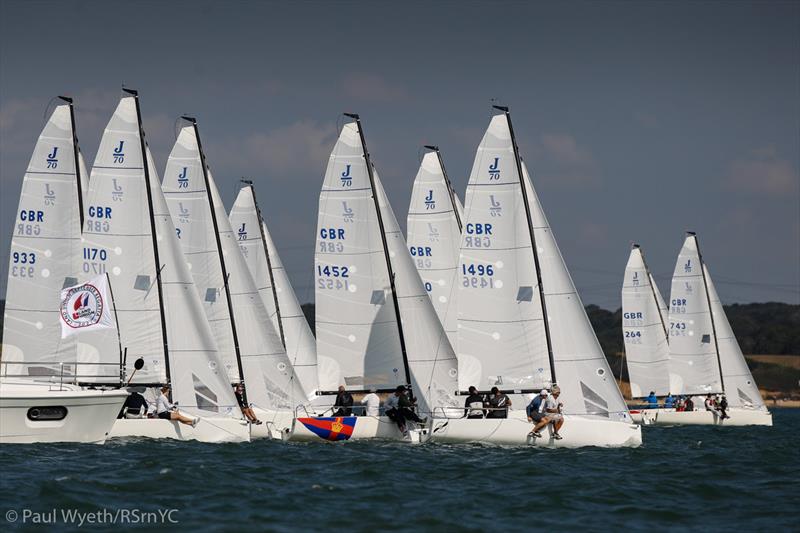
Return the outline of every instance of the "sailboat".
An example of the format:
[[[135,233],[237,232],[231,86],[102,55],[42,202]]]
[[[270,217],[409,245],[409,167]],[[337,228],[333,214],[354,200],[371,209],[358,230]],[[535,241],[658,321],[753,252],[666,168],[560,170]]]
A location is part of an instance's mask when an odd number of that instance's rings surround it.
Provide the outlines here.
[[[109,274],[119,318],[121,343],[126,351],[125,372],[141,358],[143,367],[130,377],[131,386],[144,388],[151,398],[156,387],[171,384],[171,399],[183,410],[201,421],[194,427],[163,419],[118,419],[110,436],[143,436],[156,438],[193,439],[212,442],[249,440],[249,425],[242,421],[226,372],[182,253],[151,154],[145,140],[137,91],[123,88],[124,93],[103,134],[90,178],[84,232],[84,271]],[[98,361],[105,361],[116,352],[117,338],[87,332],[82,350]]]
[[[257,203],[254,187],[251,181],[245,181],[229,213],[230,224],[236,232],[236,237],[247,267],[255,282],[265,308],[270,314],[273,324],[280,337],[298,380],[307,398],[313,399],[320,387],[320,383],[316,353],[316,342],[290,282],[288,276]]]
[[[0,443],[67,442],[103,443],[106,439],[128,393],[103,390],[84,390],[75,382],[95,376],[98,369],[94,364],[85,365],[80,359],[74,337],[61,338],[59,303],[60,289],[77,284],[79,258],[82,249],[81,234],[84,196],[87,186],[87,171],[78,144],[72,98],[61,96],[38,139],[23,180],[10,251],[0,367]],[[112,376],[119,376],[119,361],[106,368]]]
[[[666,315],[667,310],[658,288],[646,263],[642,249],[638,244],[633,244],[626,267],[622,292],[622,311],[624,344],[632,398],[644,398],[652,391],[658,396],[666,396],[670,393],[668,332]],[[635,421],[642,421],[642,411],[636,410],[630,412]]]
[[[695,395],[693,411],[677,411],[673,409],[659,409],[642,411],[650,423],[661,425],[686,424],[711,424],[731,426],[758,425],[772,426],[772,416],[766,407],[731,328],[701,253],[695,232],[687,232],[684,243],[678,257],[673,275],[669,312],[669,363],[670,393],[682,395]],[[725,394],[729,405],[728,418],[722,419],[718,412],[705,410],[703,403],[707,394]]]
[[[281,438],[282,432],[290,427],[295,405],[306,400],[278,334],[274,328],[243,257],[206,159],[196,121],[190,117],[182,117],[187,124],[182,127],[168,160],[162,187],[175,224],[178,238],[188,263],[223,360],[230,383],[245,383],[244,400],[267,425],[253,429],[252,437],[267,436]],[[261,435],[257,430],[267,430]]]
[[[419,411],[423,414],[456,407],[454,395],[457,384],[457,360],[422,283],[367,149],[362,124],[357,114],[345,114],[354,121],[345,124],[331,154],[320,196],[315,268],[317,355],[320,365],[332,370],[337,383],[353,394],[370,392],[392,393],[397,386],[409,387],[419,401]],[[407,439],[416,442],[427,440],[427,428],[419,427],[404,436],[387,416],[308,416],[298,418],[292,437],[297,440],[319,439],[336,440],[371,438]],[[330,404],[334,390],[321,390],[319,396]]]
[[[459,389],[463,395],[470,385],[485,393],[493,386],[512,397],[512,405],[507,418],[466,419],[447,416],[434,418],[432,440],[447,442],[473,441],[555,447],[603,446],[608,447],[637,446],[641,444],[641,429],[632,420],[590,324],[519,154],[508,108],[495,106],[501,112],[493,117],[477,151],[465,198],[464,230],[461,240],[457,304],[458,314],[458,337]],[[549,428],[539,437],[534,437],[524,409],[534,394],[555,384],[561,387],[565,422],[560,432],[563,439],[556,441]]]
[[[458,264],[460,236],[462,231],[463,207],[448,178],[438,146],[425,146],[429,151],[424,155],[414,182],[407,219],[407,237],[409,250],[438,316],[444,327],[451,345],[456,349],[456,315],[454,299],[458,291],[455,283]]]

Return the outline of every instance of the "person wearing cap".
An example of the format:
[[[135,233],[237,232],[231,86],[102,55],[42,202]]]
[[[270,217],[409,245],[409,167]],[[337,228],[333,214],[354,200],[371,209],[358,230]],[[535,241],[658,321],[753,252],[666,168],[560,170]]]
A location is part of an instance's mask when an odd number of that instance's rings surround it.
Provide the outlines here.
[[[351,416],[352,413],[353,399],[352,395],[346,391],[345,385],[340,385],[338,388],[338,393],[335,401],[334,408],[338,408],[332,415],[338,417]]]
[[[465,414],[468,419],[481,419],[485,417],[485,412],[483,409],[485,403],[483,396],[480,395],[475,386],[469,386],[469,395],[466,399],[465,404]]]
[[[198,421],[198,418],[190,418],[183,415],[177,410],[177,406],[169,401],[168,394],[170,390],[170,386],[166,385],[161,388],[161,394],[157,397],[156,407],[157,417],[161,419],[176,421],[188,425],[195,427]]]
[[[488,400],[488,413],[487,418],[508,418],[508,410],[512,404],[511,399],[505,394],[500,391],[496,386],[491,389],[491,395]]]
[[[360,402],[360,404],[366,406],[366,416],[370,416],[375,417],[379,416],[380,397],[376,393],[376,389],[372,388],[369,393],[364,396]]]
[[[547,404],[547,399],[549,395],[547,389],[542,389],[533,399],[526,408],[528,422],[535,423],[533,430],[530,433],[535,437],[542,437],[540,430],[550,423],[550,419],[545,411]]]
[[[552,389],[552,393],[547,397],[545,409],[546,415],[554,429],[553,434],[553,438],[560,441],[562,438],[559,432],[564,422],[563,415],[561,414],[563,403],[558,400],[560,393],[560,387],[556,385]]]

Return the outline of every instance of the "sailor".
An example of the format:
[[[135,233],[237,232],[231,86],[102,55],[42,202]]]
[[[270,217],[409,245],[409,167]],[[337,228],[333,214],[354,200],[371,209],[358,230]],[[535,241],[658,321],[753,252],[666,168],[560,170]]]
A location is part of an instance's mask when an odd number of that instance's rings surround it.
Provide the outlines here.
[[[399,396],[399,403],[400,411],[405,421],[406,420],[411,420],[417,423],[424,424],[427,420],[427,418],[421,419],[415,411],[416,405],[416,398],[412,397],[409,392],[403,387],[401,386],[397,388],[402,390]]]
[[[724,394],[719,396],[718,407],[719,412],[722,419],[731,418],[726,412],[728,408],[728,403],[726,398]]]
[[[684,407],[684,411],[694,411],[694,403],[691,397],[692,396],[687,396],[685,402]]]
[[[118,418],[126,418],[130,419],[135,418],[145,418],[148,410],[148,403],[144,397],[140,392],[144,392],[144,388],[137,387],[136,389],[127,389],[131,391],[129,395],[126,399],[118,416]]]
[[[508,409],[511,407],[512,403],[509,397],[505,394],[500,392],[500,390],[496,387],[491,388],[491,395],[488,402],[490,408],[488,411],[487,418],[508,418]]]
[[[651,391],[646,399],[646,400],[648,404],[648,408],[654,409],[658,408],[658,399],[654,391]]]
[[[344,385],[340,385],[338,388],[338,392],[334,406],[334,409],[338,407],[333,416],[351,416],[352,413],[353,399],[352,395],[346,391]]]
[[[169,401],[168,394],[170,390],[170,385],[166,385],[161,388],[161,394],[157,397],[156,406],[157,417],[161,419],[176,421],[188,425],[195,427],[199,419],[200,418],[190,418],[182,414],[177,410],[177,406]]]
[[[710,411],[713,412],[717,409],[715,409],[714,401],[711,394],[709,393],[706,397],[704,401],[704,406],[706,411]]]
[[[405,433],[406,429],[405,420],[400,409],[400,395],[405,393],[405,388],[402,386],[398,386],[396,390],[388,397],[384,403],[384,413],[388,418],[396,423],[401,432]]]
[[[674,397],[670,393],[664,400],[664,407],[667,408],[673,408],[675,403]]]
[[[465,413],[468,419],[480,419],[485,417],[485,413],[483,409],[484,405],[484,398],[478,392],[475,386],[469,386],[469,395],[466,399],[465,404]]]
[[[545,410],[547,414],[547,417],[553,425],[553,438],[557,440],[563,439],[559,432],[564,422],[563,416],[561,413],[563,407],[563,403],[558,400],[560,393],[560,387],[556,385],[552,387],[552,394],[547,397]]]
[[[526,408],[528,422],[535,422],[535,424],[531,434],[536,437],[542,437],[540,430],[546,426],[550,421],[545,411],[547,403],[548,393],[547,389],[542,389],[538,395],[536,395]]]
[[[244,396],[244,386],[241,382],[237,384],[233,385],[235,395],[239,406],[243,414],[249,422],[258,425],[262,424],[255,414],[252,408],[245,403]]]
[[[372,388],[369,393],[364,396],[360,402],[361,404],[366,406],[366,416],[370,416],[375,417],[379,416],[380,397],[376,393],[376,389]]]

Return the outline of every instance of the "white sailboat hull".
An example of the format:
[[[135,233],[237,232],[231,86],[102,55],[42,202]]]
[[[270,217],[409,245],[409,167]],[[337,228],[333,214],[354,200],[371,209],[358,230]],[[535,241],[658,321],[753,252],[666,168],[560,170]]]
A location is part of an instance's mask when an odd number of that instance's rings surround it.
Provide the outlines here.
[[[195,427],[175,421],[160,419],[117,419],[108,438],[142,437],[156,439],[172,439],[186,441],[193,440],[210,443],[235,442],[250,442],[250,431],[249,424],[242,420],[229,417],[221,416],[219,417],[202,417]]]
[[[293,411],[284,411],[266,410],[258,408],[253,408],[255,415],[263,423],[259,425],[255,424],[251,425],[251,439],[264,439],[287,440],[287,435],[291,432],[294,415]]]
[[[103,444],[107,439],[118,414],[127,396],[126,391],[83,390],[76,386],[16,381],[3,381],[0,385],[0,443],[78,442]],[[66,416],[60,420],[30,420],[29,410],[39,407],[66,407]]]
[[[593,419],[565,414],[563,426],[560,431],[563,440],[554,440],[551,424],[541,431],[542,437],[538,438],[531,435],[533,425],[526,418],[516,417],[500,419],[434,418],[431,433],[431,441],[445,443],[459,443],[476,442],[506,445],[528,445],[551,448],[577,448],[590,446],[605,447],[637,447],[642,444],[641,427],[627,422]]]
[[[722,420],[717,412],[704,410],[686,411],[677,411],[673,409],[660,408],[643,410],[632,414],[632,418],[638,423],[645,425],[708,425],[731,426],[747,426],[751,425],[772,426],[772,415],[769,411],[752,409],[732,408],[728,409],[727,414],[731,417]]]

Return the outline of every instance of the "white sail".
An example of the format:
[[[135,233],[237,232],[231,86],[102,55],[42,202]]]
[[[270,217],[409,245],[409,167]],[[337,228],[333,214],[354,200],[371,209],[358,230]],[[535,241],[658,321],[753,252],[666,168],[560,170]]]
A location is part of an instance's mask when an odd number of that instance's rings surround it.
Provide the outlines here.
[[[85,374],[87,369],[72,366],[76,360],[75,338],[60,339],[59,298],[61,289],[90,276],[80,272],[78,260],[82,250],[79,196],[86,192],[86,171],[83,159],[75,144],[71,104],[62,104],[55,108],[38,139],[24,177],[12,236],[4,316],[1,375],[16,376],[58,375],[61,371],[60,363],[65,363],[64,375]]]
[[[439,319],[444,325],[451,345],[456,346],[457,319],[454,300],[458,290],[455,284],[457,268],[459,264],[459,248],[461,232],[460,224],[462,213],[458,212],[460,205],[454,191],[452,194],[437,152],[428,152],[424,156],[414,182],[407,220],[408,247],[413,260]]]
[[[435,410],[457,406],[456,394],[458,385],[457,373],[458,361],[426,290],[419,273],[409,252],[398,223],[376,171],[373,173],[394,277],[395,286],[413,392],[419,400],[420,412],[431,413]]]
[[[340,384],[352,389],[389,388],[406,383],[403,358],[391,294],[389,277],[363,150],[356,123],[347,123],[343,128],[330,157],[320,197],[315,258],[315,291],[317,352],[320,369],[321,390],[332,391]]]
[[[672,280],[669,314],[670,388],[673,394],[701,394],[722,392],[716,344],[714,336],[708,296],[703,276],[702,266],[697,239],[694,233],[688,233],[677,260]]]
[[[265,307],[270,303],[276,311],[271,318],[275,327],[283,336],[286,352],[303,389],[307,397],[312,397],[319,388],[319,382],[316,352],[316,342],[293,289],[276,247],[257,207],[253,186],[246,186],[241,188],[229,215],[230,224],[235,231],[242,254],[255,283]]]
[[[708,288],[719,352],[720,364],[724,389],[730,407],[749,407],[766,411],[766,407],[731,327],[717,292],[711,278],[707,267],[704,262],[703,267]]]
[[[173,215],[178,221],[182,244],[184,232],[188,238],[185,253],[199,249],[196,245],[212,247],[212,252],[186,256],[192,264],[192,273],[198,272],[198,279],[208,285],[197,287],[198,296],[212,304],[230,297],[232,315],[225,304],[225,314],[217,312],[208,316],[215,321],[217,328],[225,330],[226,338],[237,337],[240,363],[237,359],[235,348],[223,357],[231,366],[228,370],[229,379],[234,382],[244,378],[248,401],[263,409],[291,409],[305,398],[279,337],[273,326],[242,255],[211,172],[207,168],[207,177],[203,172],[195,129],[193,125],[182,128],[165,177],[164,186],[168,192],[167,201]],[[227,294],[220,255],[221,251],[227,277]],[[194,157],[197,164],[191,165],[186,156]],[[218,235],[215,235],[214,218],[216,222]],[[205,238],[194,236],[205,233]],[[241,378],[238,370],[241,362]],[[190,208],[194,213],[185,213]],[[217,251],[217,237],[220,247]]]
[[[571,414],[601,416],[616,420],[630,421],[627,406],[614,378],[559,249],[529,176],[524,161],[522,167],[531,210],[551,339],[556,380],[561,388],[565,411]]]
[[[622,291],[622,321],[626,360],[630,379],[631,397],[636,398],[647,396],[651,391],[660,396],[669,394],[669,350],[665,319],[659,306],[659,296],[658,289],[652,282],[652,277],[646,265],[642,251],[638,245],[634,245],[632,249],[626,266]]]
[[[133,383],[171,383],[173,397],[184,409],[208,412],[229,412],[235,402],[226,374],[217,354],[215,343],[180,247],[149,149],[143,154],[139,132],[138,105],[134,96],[125,96],[121,100],[104,132],[92,171],[87,199],[88,208],[84,234],[84,249],[98,250],[86,263],[99,273],[109,271],[119,321],[122,344],[128,349],[127,370],[129,376],[135,359],[143,357],[145,367],[136,373]],[[116,337],[91,333],[87,335],[86,347],[100,360],[117,358]]]
[[[484,391],[495,385],[502,389],[530,390],[548,386],[552,381],[543,315],[529,228],[509,127],[505,115],[496,115],[492,120],[478,148],[465,196],[464,228],[461,240],[457,280],[459,291],[456,299],[458,324],[457,341],[459,365],[459,390],[465,391],[470,385]]]
[[[668,318],[668,308],[664,300],[656,282],[652,274],[648,270],[649,280],[654,292],[659,312],[665,326],[663,327],[667,328]]]

